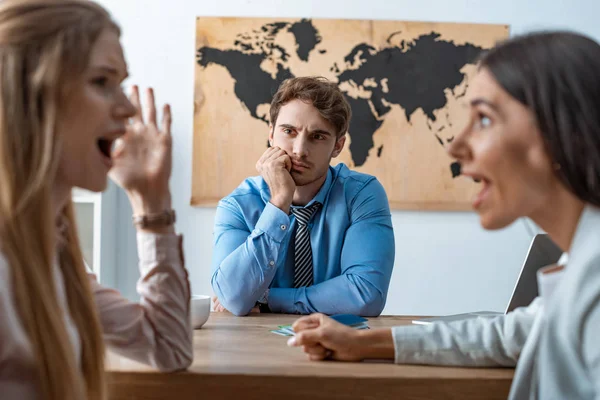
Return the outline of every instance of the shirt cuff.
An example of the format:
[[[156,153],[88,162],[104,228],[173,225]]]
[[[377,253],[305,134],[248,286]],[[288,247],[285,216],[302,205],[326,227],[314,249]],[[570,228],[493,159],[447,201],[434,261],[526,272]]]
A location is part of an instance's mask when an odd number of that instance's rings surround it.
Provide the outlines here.
[[[272,312],[277,313],[297,313],[295,305],[295,295],[298,289],[292,288],[270,288],[268,298],[268,305]]]
[[[162,234],[137,231],[137,242],[139,263],[142,276],[158,265],[171,265],[178,264],[183,266],[182,236],[174,233]]]
[[[421,358],[423,345],[422,341],[424,334],[424,330],[422,326],[398,326],[392,328],[392,334],[394,343],[395,355],[395,362],[398,364],[403,364],[417,361]]]
[[[280,209],[269,202],[265,207],[254,229],[265,233],[275,240],[276,242],[281,243],[287,235],[289,230],[290,220],[289,216],[287,215]]]

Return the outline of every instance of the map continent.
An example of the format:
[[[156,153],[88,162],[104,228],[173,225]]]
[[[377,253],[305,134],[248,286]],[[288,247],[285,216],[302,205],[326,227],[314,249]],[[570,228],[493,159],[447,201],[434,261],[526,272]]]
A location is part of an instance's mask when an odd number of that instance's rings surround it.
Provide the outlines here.
[[[439,189],[435,189],[436,196],[455,189],[446,184],[460,175],[460,166],[445,155],[445,146],[452,140],[458,126],[453,126],[453,111],[467,90],[470,76],[474,72],[477,59],[489,46],[489,42],[500,38],[508,32],[506,27],[492,26],[491,40],[483,44],[478,34],[446,35],[445,31],[460,31],[460,25],[444,24],[425,24],[417,29],[411,29],[411,23],[404,23],[393,31],[394,23],[387,23],[380,31],[378,40],[359,40],[338,36],[331,38],[331,33],[322,30],[336,31],[323,20],[274,20],[258,25],[241,24],[234,37],[206,43],[200,35],[209,28],[202,25],[211,18],[199,19],[197,24],[196,75],[207,77],[214,68],[223,68],[232,81],[222,83],[232,86],[232,94],[248,117],[269,127],[268,110],[273,95],[282,81],[292,77],[306,75],[324,76],[338,84],[352,108],[352,117],[349,129],[348,164],[357,170],[366,169],[379,158],[384,163],[370,168],[380,172],[388,159],[392,160],[408,150],[392,148],[394,140],[375,140],[380,137],[406,134],[408,130],[435,142],[446,165],[439,180],[447,182]],[[443,205],[447,199],[435,199],[428,193],[423,201]],[[453,193],[449,201],[465,203],[460,194]],[[228,30],[237,25],[231,19],[223,19],[227,25]],[[410,172],[411,166],[403,169],[400,165],[396,174]],[[339,21],[337,31],[343,30],[344,21]],[[393,124],[410,128],[393,130]],[[400,204],[404,201],[391,198],[390,203]],[[383,175],[390,176],[395,172],[386,169]],[[383,182],[390,196],[390,183]],[[408,203],[419,202],[417,194]],[[264,130],[260,141],[266,146]],[[343,46],[330,46],[337,42],[343,42]],[[477,27],[465,26],[475,32]],[[340,54],[332,59],[334,50]],[[208,96],[202,102],[212,101]],[[202,87],[197,85],[197,91],[202,91]]]

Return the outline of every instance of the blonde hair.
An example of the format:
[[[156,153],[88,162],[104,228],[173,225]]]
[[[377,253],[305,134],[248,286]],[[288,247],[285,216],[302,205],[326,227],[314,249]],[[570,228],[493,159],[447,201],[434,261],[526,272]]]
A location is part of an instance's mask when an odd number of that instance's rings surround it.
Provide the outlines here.
[[[57,169],[60,139],[55,131],[62,103],[74,78],[81,76],[88,64],[92,47],[104,29],[119,30],[106,11],[94,2],[83,0],[1,0],[0,5],[0,245],[9,265],[17,310],[35,356],[39,391],[42,398],[54,400],[101,399],[105,398],[104,365],[104,349],[100,324],[85,267],[74,220],[73,204],[70,200],[59,217],[65,228],[61,233],[57,228],[57,216],[52,208],[51,189]],[[64,313],[59,304],[53,270],[56,261],[60,265],[71,317],[80,335],[81,359],[77,360],[65,326]],[[57,246],[59,233],[63,238],[62,245]]]

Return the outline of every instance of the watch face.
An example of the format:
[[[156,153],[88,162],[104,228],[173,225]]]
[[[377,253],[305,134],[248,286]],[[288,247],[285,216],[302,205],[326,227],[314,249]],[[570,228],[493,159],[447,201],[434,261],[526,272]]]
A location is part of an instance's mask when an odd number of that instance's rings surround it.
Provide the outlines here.
[[[133,215],[133,224],[138,227],[144,229],[144,228],[157,227],[168,226],[174,224],[176,221],[176,216],[175,212],[172,208],[171,210],[167,210],[161,213],[154,214],[138,215]]]

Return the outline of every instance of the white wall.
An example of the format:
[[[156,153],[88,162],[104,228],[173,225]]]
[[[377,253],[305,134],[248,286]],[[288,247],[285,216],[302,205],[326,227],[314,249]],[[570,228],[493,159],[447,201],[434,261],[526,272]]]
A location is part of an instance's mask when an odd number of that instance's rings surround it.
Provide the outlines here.
[[[185,235],[184,250],[194,293],[210,293],[210,265],[214,209],[190,207],[193,115],[195,16],[295,17],[403,20],[510,24],[512,34],[543,28],[570,28],[586,33],[600,41],[600,24],[596,21],[600,11],[600,3],[596,0],[506,0],[494,2],[479,0],[368,0],[315,0],[293,1],[258,0],[222,0],[214,2],[195,0],[100,0],[112,13],[123,29],[123,43],[129,64],[131,78],[127,84],[154,85],[159,102],[170,102],[174,111],[174,171],[171,183],[174,206],[178,213],[177,229]],[[478,310],[504,310],[531,237],[524,223],[520,222],[502,231],[483,232],[474,213],[440,212],[393,212],[393,221],[396,234],[397,257],[385,314],[442,314]],[[118,215],[114,217],[114,225],[105,227],[113,231],[117,249],[114,275],[118,286],[128,297],[135,297],[135,282],[137,277],[134,230],[130,226],[131,211],[122,193],[117,200]]]

